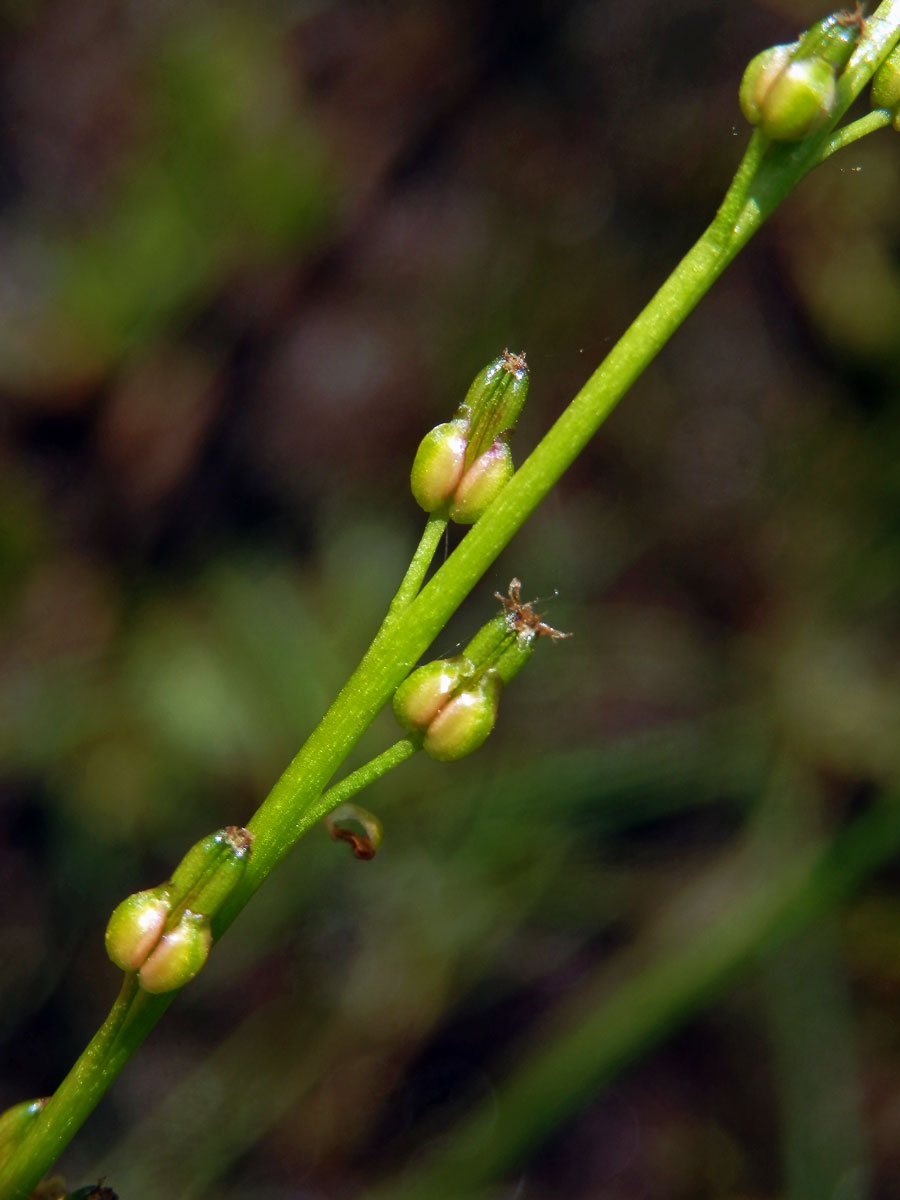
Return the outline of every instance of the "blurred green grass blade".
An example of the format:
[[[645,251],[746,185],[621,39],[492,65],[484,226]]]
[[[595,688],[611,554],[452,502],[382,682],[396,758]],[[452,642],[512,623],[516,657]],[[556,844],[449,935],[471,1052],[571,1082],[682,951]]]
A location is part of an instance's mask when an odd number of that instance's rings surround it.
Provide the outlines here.
[[[537,1047],[492,1096],[488,1108],[476,1108],[434,1156],[399,1179],[366,1191],[366,1200],[417,1200],[430,1195],[465,1200],[515,1165],[576,1110],[577,1106],[638,1056],[711,999],[738,970],[831,907],[895,853],[900,842],[900,799],[895,795],[881,801],[835,840],[794,856],[779,869],[759,872],[740,898],[731,904],[703,931],[693,929],[687,939],[632,975],[604,998],[589,1006],[591,987],[581,990],[551,1028],[541,1031]]]
[[[822,921],[773,955],[765,967],[762,978],[774,1055],[784,1151],[784,1194],[787,1200],[820,1200],[824,1197],[839,1197],[843,1200],[865,1200],[870,1193],[862,1121],[862,1097],[854,1051],[856,1037],[847,986],[832,924]]]

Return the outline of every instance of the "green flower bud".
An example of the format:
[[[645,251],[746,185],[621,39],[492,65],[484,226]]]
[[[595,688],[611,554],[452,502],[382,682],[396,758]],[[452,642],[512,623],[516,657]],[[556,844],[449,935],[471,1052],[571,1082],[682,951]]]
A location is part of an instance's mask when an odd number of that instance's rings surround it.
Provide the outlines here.
[[[528,369],[524,356],[505,351],[481,371],[468,390],[464,403],[453,420],[437,426],[424,437],[417,450],[410,477],[413,496],[425,512],[435,512],[452,500],[454,519],[466,523],[474,522],[512,472],[512,463],[508,448],[501,450],[494,445],[514,427],[528,393]],[[466,483],[465,478],[484,456],[490,454]]]
[[[416,454],[411,473],[411,489],[416,502],[427,512],[433,512],[449,500],[461,480],[465,468],[469,422],[467,418],[461,417],[435,427],[422,440]]]
[[[163,885],[155,889],[139,892],[126,898],[113,911],[106,930],[105,939],[106,950],[111,960],[124,971],[137,970],[146,959],[163,934],[171,906],[167,888]]]
[[[175,908],[190,908],[193,912],[209,916],[216,913],[241,879],[251,854],[252,836],[247,830],[237,826],[228,826],[202,839],[189,850],[177,867],[168,885]]]
[[[837,79],[849,60],[859,39],[863,23],[861,15],[855,12],[834,14],[813,25],[795,44],[773,47],[755,56],[747,67],[741,85],[739,97],[743,113],[750,123],[759,125],[763,133],[773,141],[794,142],[812,136],[826,125],[834,115],[837,104]]]
[[[181,986],[192,978],[204,963],[211,945],[210,917],[216,913],[242,877],[251,853],[252,834],[238,826],[229,826],[199,841],[186,854],[167,883],[128,897],[114,909],[106,931],[106,949],[112,961],[124,971],[137,971],[140,985],[149,992],[165,992]]]
[[[872,107],[889,110],[893,117],[892,125],[895,130],[900,131],[900,47],[897,47],[880,66],[873,77],[871,96]]]
[[[459,523],[470,524],[476,522],[513,475],[514,469],[511,453],[507,441],[498,438],[488,450],[478,457],[466,471],[454,492],[450,512],[451,519]]]
[[[468,390],[462,406],[469,416],[471,424],[466,463],[469,467],[494,444],[495,439],[515,426],[528,394],[529,374],[525,356],[505,351],[478,374]]]
[[[459,686],[472,675],[474,669],[471,661],[463,656],[432,661],[412,672],[398,687],[393,699],[394,713],[401,726],[411,732],[425,729]]]
[[[502,689],[521,669],[530,657],[537,639],[544,635],[555,641],[569,636],[547,625],[529,602],[522,602],[520,580],[512,579],[507,596],[496,595],[503,605],[503,611],[479,629],[466,647],[463,655],[431,662],[413,672],[396,690],[393,708],[400,724],[412,733],[424,731],[422,746],[432,758],[447,761],[465,756],[480,746],[492,730]]]
[[[5,1156],[7,1152],[21,1140],[31,1127],[35,1119],[47,1104],[49,1097],[21,1102],[5,1110],[0,1116],[0,1161]]]
[[[207,959],[212,939],[208,916],[185,909],[175,928],[164,933],[157,944],[138,971],[138,981],[145,991],[156,994],[168,992],[184,986],[197,974]]]
[[[834,113],[837,95],[834,71],[821,57],[792,61],[770,88],[763,103],[760,127],[765,135],[775,141],[795,142],[811,136],[822,128]]]
[[[739,92],[739,102],[744,116],[749,124],[758,125],[762,119],[762,106],[766,96],[774,83],[787,66],[798,43],[773,46],[757,54],[749,63],[744,73]]]
[[[455,694],[440,710],[427,728],[422,746],[431,758],[441,761],[452,761],[466,756],[482,745],[494,727],[502,684],[499,674],[489,669],[475,685]]]

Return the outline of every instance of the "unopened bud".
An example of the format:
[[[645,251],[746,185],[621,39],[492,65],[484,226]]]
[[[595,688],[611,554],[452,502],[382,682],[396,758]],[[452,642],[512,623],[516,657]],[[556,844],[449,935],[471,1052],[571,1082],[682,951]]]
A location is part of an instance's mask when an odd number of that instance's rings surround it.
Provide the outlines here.
[[[462,477],[465,468],[469,422],[467,418],[457,418],[452,421],[437,426],[424,437],[417,450],[411,473],[411,489],[416,502],[427,512],[432,512],[444,505],[452,496]]]
[[[136,893],[122,901],[113,912],[106,930],[106,949],[111,960],[124,971],[137,971],[140,985],[149,992],[165,992],[181,986],[192,978],[204,963],[211,945],[210,917],[216,913],[242,877],[251,853],[252,834],[239,826],[229,826],[197,842],[182,859],[169,881],[156,888]]]
[[[506,438],[515,426],[528,392],[528,369],[524,356],[505,351],[475,377],[455,418],[434,428],[424,437],[417,450],[410,477],[413,496],[426,512],[448,511],[453,520],[463,523],[474,523],[513,473],[513,465]]]
[[[763,103],[760,125],[764,134],[775,141],[795,142],[811,136],[825,125],[834,112],[837,94],[834,73],[831,67],[821,58],[797,59],[789,63],[768,92]]]
[[[425,730],[456,689],[474,673],[473,663],[463,655],[432,661],[413,671],[398,687],[393,699],[394,713],[401,726],[411,732]]]
[[[422,746],[431,757],[441,760],[461,758],[479,747],[493,729],[501,690],[528,661],[538,638],[548,637],[555,641],[570,636],[549,626],[533,608],[533,602],[522,601],[520,580],[512,579],[506,596],[498,595],[504,610],[479,629],[460,656],[433,661],[414,671],[396,690],[393,705],[398,720],[410,733],[423,733]]]
[[[174,928],[164,933],[137,973],[139,982],[144,991],[156,994],[168,992],[183,986],[193,978],[204,964],[208,956],[212,939],[209,920],[206,915],[185,910]]]
[[[775,141],[794,142],[810,137],[824,127],[834,115],[837,105],[837,79],[849,60],[860,36],[863,23],[861,14],[840,12],[825,18],[806,31],[796,43],[771,48],[752,58],[744,74],[738,98],[747,121],[760,127],[765,136]]]
[[[173,904],[204,915],[214,915],[241,879],[251,854],[252,836],[249,831],[237,826],[228,826],[202,839],[189,850],[173,873],[169,886]]]
[[[744,73],[739,92],[739,101],[743,114],[749,123],[755,125],[761,123],[763,102],[773,85],[786,68],[798,43],[772,46],[757,54],[749,63]]]
[[[443,706],[427,728],[422,746],[431,758],[441,761],[452,761],[466,756],[481,746],[494,727],[502,685],[499,673],[490,669],[473,685],[456,694]]]
[[[873,75],[871,97],[872,108],[888,109],[892,116],[892,125],[895,130],[900,131],[900,47],[898,45]]]
[[[0,1116],[0,1162],[4,1158],[10,1149],[15,1146],[30,1129],[35,1119],[41,1112],[47,1104],[49,1097],[23,1101],[5,1110]]]
[[[455,490],[450,510],[450,517],[458,523],[469,524],[476,522],[513,475],[514,469],[511,453],[507,441],[498,438],[491,447],[478,457],[466,471]]]
[[[466,462],[469,467],[489,449],[498,437],[514,428],[528,394],[529,374],[524,354],[517,354],[506,350],[479,373],[469,388],[463,403],[471,422]]]
[[[158,888],[139,892],[128,897],[115,908],[107,926],[105,937],[106,950],[111,960],[124,971],[132,971],[138,969],[162,936],[171,907],[167,890],[164,885]]]

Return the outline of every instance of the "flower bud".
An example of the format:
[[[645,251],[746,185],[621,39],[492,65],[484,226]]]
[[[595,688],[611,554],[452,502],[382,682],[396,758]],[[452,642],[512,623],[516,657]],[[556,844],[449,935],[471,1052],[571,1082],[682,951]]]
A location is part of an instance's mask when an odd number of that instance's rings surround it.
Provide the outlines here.
[[[171,907],[167,889],[164,885],[158,888],[139,892],[126,898],[113,911],[106,930],[105,939],[106,950],[111,960],[124,971],[132,971],[138,969],[162,936]]]
[[[529,385],[529,374],[525,356],[505,351],[479,373],[469,388],[463,403],[464,410],[468,412],[471,424],[466,460],[467,467],[488,450],[500,435],[513,429],[527,397]]]
[[[49,1097],[21,1102],[5,1110],[0,1116],[0,1160],[5,1157],[6,1153],[20,1141],[31,1127],[35,1119],[47,1104]]]
[[[821,58],[797,59],[790,63],[767,92],[762,106],[760,125],[763,133],[774,141],[795,142],[811,136],[826,124],[835,110],[837,95],[834,73],[831,67]]]
[[[413,671],[398,688],[394,697],[394,711],[400,724],[412,733],[423,732],[422,746],[432,758],[447,761],[463,757],[478,748],[494,727],[501,690],[528,661],[539,637],[546,636],[555,641],[570,636],[547,625],[529,602],[522,602],[520,580],[512,579],[507,596],[496,594],[504,609],[478,630],[461,655],[431,662]]]
[[[173,905],[188,908],[197,913],[210,916],[216,913],[242,877],[251,854],[252,836],[247,830],[237,826],[228,826],[202,839],[189,850],[173,873],[169,886]]]
[[[759,124],[762,119],[762,106],[766,96],[777,79],[787,66],[798,43],[772,46],[756,55],[749,63],[744,73],[739,92],[739,103],[746,120],[753,125]]]
[[[872,108],[885,108],[893,115],[892,125],[895,130],[900,131],[900,47],[898,45],[873,75],[871,97]]]
[[[454,692],[474,671],[473,663],[462,655],[430,662],[412,672],[398,687],[393,700],[394,713],[401,726],[411,732],[425,729]]]
[[[489,449],[479,456],[465,472],[453,495],[450,511],[451,519],[459,523],[470,524],[478,520],[489,505],[496,497],[515,472],[510,450],[506,441],[498,437]]]
[[[450,503],[451,518],[462,523],[472,523],[479,517],[513,472],[512,460],[505,439],[514,427],[527,396],[529,375],[525,357],[506,350],[476,376],[456,417],[451,421],[437,426],[424,437],[417,450],[410,478],[414,498],[426,512],[433,513]]]
[[[181,987],[193,979],[205,962],[210,950],[212,939],[208,916],[185,909],[174,929],[164,933],[138,972],[138,981],[145,991],[156,994],[168,992]]]
[[[427,512],[433,512],[449,500],[461,479],[465,468],[469,422],[468,418],[461,417],[435,427],[422,440],[416,454],[411,473],[411,489],[416,502]]]
[[[229,826],[197,842],[182,859],[169,881],[154,889],[139,892],[123,900],[113,912],[106,930],[106,949],[111,960],[124,971],[137,971],[139,983],[148,992],[165,992],[181,986],[192,978],[204,963],[211,945],[210,917],[216,913],[242,877],[251,853],[252,834],[237,826]]]
[[[739,96],[742,112],[751,124],[759,125],[765,136],[775,141],[794,142],[810,137],[824,127],[834,115],[837,105],[837,79],[849,60],[858,41],[863,23],[859,13],[838,13],[825,18],[806,31],[796,43],[773,47],[754,56],[744,73]]]
[[[443,706],[428,726],[422,746],[431,758],[441,761],[451,761],[464,757],[481,746],[494,727],[502,684],[499,674],[493,670],[488,670],[475,685],[457,693]]]

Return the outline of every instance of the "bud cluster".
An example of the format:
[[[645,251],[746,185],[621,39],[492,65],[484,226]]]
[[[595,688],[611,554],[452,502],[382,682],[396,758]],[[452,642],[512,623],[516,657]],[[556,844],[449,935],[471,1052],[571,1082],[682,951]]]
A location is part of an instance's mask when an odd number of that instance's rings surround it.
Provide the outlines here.
[[[250,857],[252,836],[248,830],[235,826],[229,826],[204,838],[189,850],[169,880],[155,888],[136,893],[123,900],[113,912],[106,931],[105,944],[110,959],[125,972],[135,972],[142,989],[152,993],[164,993],[183,986],[194,977],[206,961],[212,942],[210,919],[219,910],[242,876]]]
[[[435,660],[413,671],[397,689],[393,702],[394,712],[400,724],[410,732],[422,734],[422,746],[429,756],[440,761],[451,761],[466,756],[482,745],[494,727],[502,689],[528,661],[538,636],[549,636],[555,640],[567,636],[545,624],[527,603],[521,601],[519,580],[513,579],[506,597],[498,595],[504,606],[504,611],[479,630],[460,655]]]
[[[470,387],[463,403],[453,419],[432,429],[419,444],[411,472],[411,488],[415,499],[426,512],[432,513],[446,508],[450,518],[459,523],[472,524],[478,519],[515,472],[508,440],[527,396],[529,377],[525,357],[506,350],[481,371]]]
[[[778,142],[796,142],[807,138],[823,129],[834,115],[837,105],[837,80],[847,64],[865,26],[859,9],[852,12],[839,12],[821,20],[808,30],[794,43],[772,47],[755,56],[747,67],[741,84],[739,97],[742,110],[748,122],[759,127],[766,137]]]

